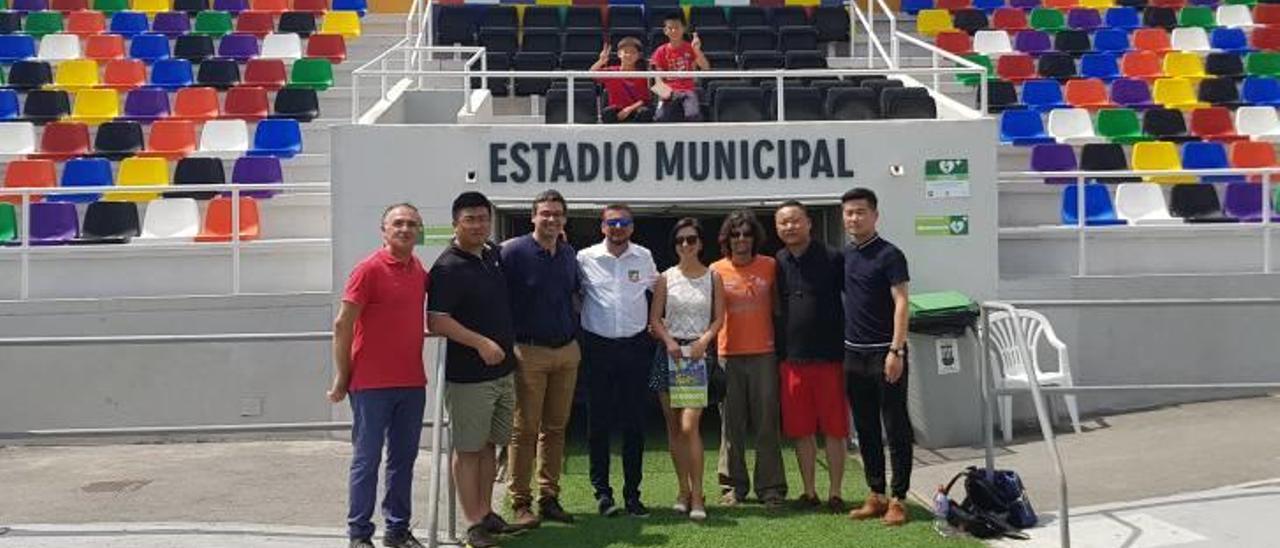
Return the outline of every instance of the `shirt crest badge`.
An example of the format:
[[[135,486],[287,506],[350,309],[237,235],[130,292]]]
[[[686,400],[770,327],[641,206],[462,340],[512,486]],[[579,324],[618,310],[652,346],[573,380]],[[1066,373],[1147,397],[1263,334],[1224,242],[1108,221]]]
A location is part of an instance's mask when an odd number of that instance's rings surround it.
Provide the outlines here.
[[[640,281],[640,272],[637,270],[628,270],[628,277],[629,281],[634,283]]]

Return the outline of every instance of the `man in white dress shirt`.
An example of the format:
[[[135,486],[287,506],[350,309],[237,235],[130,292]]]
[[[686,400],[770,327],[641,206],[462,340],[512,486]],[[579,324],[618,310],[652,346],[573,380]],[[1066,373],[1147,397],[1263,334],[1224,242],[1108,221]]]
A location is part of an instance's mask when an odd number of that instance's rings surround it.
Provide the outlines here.
[[[647,381],[653,354],[653,342],[647,331],[648,309],[646,293],[652,289],[658,273],[649,250],[629,241],[634,229],[634,217],[628,205],[614,203],[603,210],[601,225],[604,241],[579,252],[577,258],[582,271],[583,370],[588,384],[588,435],[590,458],[589,473],[601,516],[614,516],[624,511],[635,517],[646,517],[649,513],[640,499],[644,442],[643,415],[647,400]],[[622,435],[623,493],[624,508],[617,506],[609,480],[611,434],[616,430]]]

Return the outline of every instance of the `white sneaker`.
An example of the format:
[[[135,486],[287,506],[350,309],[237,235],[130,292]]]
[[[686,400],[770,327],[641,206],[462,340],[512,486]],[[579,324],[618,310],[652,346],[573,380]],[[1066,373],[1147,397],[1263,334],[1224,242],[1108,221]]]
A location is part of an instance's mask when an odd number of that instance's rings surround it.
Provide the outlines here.
[[[678,513],[684,514],[689,512],[689,507],[686,501],[680,498],[678,498],[676,502],[672,506],[673,510]]]
[[[689,515],[690,519],[697,522],[703,521],[707,519],[707,514],[704,508],[695,508],[690,510]]]

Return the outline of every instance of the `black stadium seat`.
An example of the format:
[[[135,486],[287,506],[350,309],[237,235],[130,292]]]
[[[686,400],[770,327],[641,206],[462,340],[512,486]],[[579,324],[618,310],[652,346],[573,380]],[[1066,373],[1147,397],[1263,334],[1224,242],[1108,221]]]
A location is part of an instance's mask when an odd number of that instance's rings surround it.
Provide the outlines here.
[[[1056,52],[1041,55],[1037,63],[1038,72],[1041,77],[1057,79],[1063,81],[1077,76],[1077,71],[1074,58],[1070,54],[1064,53]]]
[[[704,54],[708,60],[712,70],[736,70],[738,67],[736,56],[731,52],[706,52]]]
[[[287,87],[279,90],[275,95],[273,113],[275,118],[289,118],[304,122],[309,122],[320,116],[319,102],[316,90],[305,88],[291,88]]]
[[[704,30],[698,30],[697,32],[702,44],[702,50],[705,52],[735,52],[735,37],[734,32],[726,28],[709,28]]]
[[[877,95],[874,89],[863,87],[849,87],[839,86],[828,89],[823,107],[827,118],[833,120],[871,120],[879,117]]]
[[[1116,3],[1117,6],[1128,7],[1132,7],[1140,10],[1145,8],[1148,4],[1148,0],[1117,0]]]
[[[816,51],[789,51],[785,53],[785,68],[793,70],[802,69],[819,69],[828,67],[826,57],[822,52]]]
[[[713,99],[712,120],[719,122],[753,122],[765,120],[763,109],[763,90],[758,87],[724,87],[718,89]]]
[[[560,54],[559,61],[560,68],[566,70],[589,70],[598,58],[598,53],[580,52],[569,52],[567,51]]]
[[[562,28],[562,24],[558,7],[546,6],[527,6],[524,11],[523,22],[523,28],[527,30],[533,28],[548,28],[557,29]]]
[[[309,12],[301,11],[287,11],[280,14],[278,25],[278,33],[293,33],[306,38],[315,33],[317,29],[315,15]],[[465,29],[455,29],[460,33],[455,41],[441,42],[438,36],[437,43],[448,45],[459,43],[466,45],[475,45],[474,33],[467,19]],[[451,34],[449,38],[455,38]]]
[[[520,52],[515,55],[512,64],[513,71],[550,71],[557,69],[557,54],[542,52]],[[517,78],[514,87],[515,93],[520,96],[545,94],[550,85],[550,80],[546,78]]]
[[[591,124],[597,123],[597,115],[598,111],[597,96],[593,87],[578,87],[574,93],[574,123]],[[545,123],[552,124],[562,124],[567,122],[568,102],[568,89],[562,87],[548,89],[546,96]]]
[[[823,42],[836,41],[849,41],[849,13],[843,6],[818,6],[813,11],[812,20],[819,33],[819,40]]]
[[[478,31],[486,28],[515,28],[519,27],[519,21],[517,12],[515,6],[509,5],[499,5],[495,6],[488,6],[481,13],[477,26]]]
[[[173,4],[173,11],[177,11],[186,12],[189,16],[194,16],[201,11],[209,10],[210,4],[209,0],[175,0]]]
[[[119,160],[133,155],[144,148],[144,135],[142,127],[138,122],[124,121],[113,121],[104,123],[99,126],[94,139],[94,148],[96,155],[113,160]]]
[[[23,119],[39,124],[55,121],[70,114],[71,104],[69,95],[66,91],[58,90],[41,90],[28,91],[23,108]]]
[[[1123,148],[1120,144],[1112,143],[1087,143],[1082,146],[1080,153],[1080,169],[1086,171],[1126,171],[1130,168]],[[1100,182],[1115,183],[1137,181],[1141,178],[1129,177],[1109,177],[1099,178]]]
[[[519,48],[516,31],[515,27],[481,27],[478,33],[478,39],[479,45],[485,47],[488,52],[515,53]]]
[[[1199,140],[1196,137],[1189,135],[1184,114],[1178,109],[1156,108],[1145,111],[1142,118],[1142,132],[1155,139],[1178,142],[1185,142]]]
[[[746,51],[754,51],[777,50],[777,36],[775,32],[771,27],[758,26],[756,27],[745,27],[737,30],[736,43],[736,51],[740,54]]]
[[[1056,33],[1054,37],[1054,48],[1060,52],[1070,54],[1077,57],[1092,52],[1092,46],[1088,32],[1081,30],[1063,30]]]
[[[200,63],[215,56],[215,46],[212,37],[205,35],[188,34],[179,36],[175,39],[174,46],[173,57],[181,59],[185,59],[193,63]]]
[[[506,71],[511,69],[511,62],[510,55],[498,52],[491,52],[486,54],[486,65],[488,70],[497,71]],[[487,87],[494,96],[505,96],[509,94],[509,78],[500,78],[490,77],[487,81]],[[481,82],[480,78],[472,78],[472,85],[475,89],[481,87]]]
[[[1174,9],[1166,7],[1153,7],[1144,8],[1142,18],[1144,27],[1161,27],[1171,31],[1178,26],[1177,21],[1177,15]]]
[[[730,26],[734,28],[750,27],[755,26],[764,26],[769,24],[769,19],[764,9],[760,7],[750,6],[732,6],[728,15]]]
[[[883,117],[889,119],[932,119],[937,118],[936,102],[927,89],[919,87],[901,88],[885,89],[881,96],[881,112]]]
[[[643,10],[640,6],[616,6],[609,6],[608,15],[608,25],[611,30],[622,28],[635,28],[644,29],[646,26]]]
[[[1239,54],[1224,52],[1211,52],[1205,58],[1204,64],[1206,73],[1213,76],[1227,77],[1238,79],[1243,77],[1245,73],[1243,62]]]
[[[472,44],[475,40],[472,16],[472,10],[466,5],[435,5],[436,10],[434,22],[436,35],[435,42],[441,45],[461,44],[466,45]]]
[[[530,28],[526,27],[523,32],[519,51],[524,52],[545,53],[558,54],[561,49],[561,35],[558,30],[549,28]]]
[[[987,29],[989,25],[987,15],[982,9],[957,9],[953,14],[953,24],[955,28],[966,32],[972,35],[978,31]]]
[[[53,82],[53,74],[51,64],[45,61],[29,60],[24,60],[13,63],[8,76],[8,87],[17,90],[28,90],[39,89]]]
[[[10,34],[22,31],[22,24],[23,20],[22,13],[14,11],[0,11],[0,34]]]
[[[200,63],[197,76],[197,84],[204,86],[208,86],[224,90],[239,84],[241,77],[238,63],[231,59],[210,59]]]
[[[226,184],[225,168],[221,159],[212,157],[186,157],[179,160],[174,170],[173,185],[208,184]],[[167,198],[191,198],[199,200],[209,200],[218,194],[213,191],[195,191],[193,192],[167,192],[163,195]]]
[[[1174,185],[1170,192],[1170,201],[1169,206],[1170,212],[1173,216],[1185,218],[1189,223],[1212,223],[1235,222],[1235,219],[1224,216],[1222,212],[1221,204],[1214,186],[1209,184],[1196,184],[1180,184]]]
[[[869,89],[873,91],[875,98],[875,104],[878,113],[880,98],[885,89],[894,88],[899,88],[904,87],[904,83],[899,80],[893,80],[885,78],[866,80],[861,83],[861,87]]]
[[[809,26],[810,22],[808,18],[808,14],[805,8],[801,6],[784,6],[770,9],[770,18],[772,25],[779,29],[789,26]]]
[[[604,42],[604,32],[599,28],[569,28],[564,35],[562,52],[581,52],[598,54],[600,52]]]
[[[740,65],[743,70],[758,70],[781,69],[785,67],[785,57],[776,51],[746,51],[741,54],[740,59]]]
[[[822,91],[816,88],[786,85],[784,89],[785,120],[792,121],[808,121],[824,119]],[[775,88],[771,86],[764,86],[766,109],[766,119],[777,120],[777,100]]]
[[[1236,107],[1240,105],[1240,96],[1234,80],[1230,78],[1208,78],[1201,81],[1198,90],[1198,100],[1211,103],[1216,106]]]
[[[1005,110],[1023,108],[1018,98],[1016,87],[1012,82],[1001,80],[989,80],[987,85],[988,99],[988,109],[992,112],[1000,112]],[[980,87],[978,87],[980,93]]]
[[[596,6],[574,6],[566,8],[565,15],[564,27],[569,29],[576,28],[586,28],[603,29],[604,25],[601,8]]]
[[[689,11],[689,23],[692,29],[701,33],[703,29],[714,28],[729,28],[729,23],[723,7],[717,6],[692,6]]]
[[[818,50],[818,31],[811,26],[805,26],[789,26],[781,27],[779,31],[779,47],[782,51],[807,50]]]
[[[80,236],[73,243],[86,244],[128,243],[130,239],[139,235],[140,225],[137,204],[132,202],[98,201],[87,205]]]

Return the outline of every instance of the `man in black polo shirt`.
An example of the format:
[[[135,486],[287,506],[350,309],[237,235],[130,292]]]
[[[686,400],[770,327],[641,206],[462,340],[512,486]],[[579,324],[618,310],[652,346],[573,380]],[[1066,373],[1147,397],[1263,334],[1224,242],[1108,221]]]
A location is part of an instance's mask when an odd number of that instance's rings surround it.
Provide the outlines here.
[[[850,240],[844,247],[844,292],[845,330],[844,334],[846,382],[870,495],[861,507],[849,513],[852,519],[880,518],[885,525],[896,526],[906,522],[907,516],[903,501],[908,493],[912,462],[912,430],[907,407],[907,357],[905,343],[908,315],[908,270],[906,258],[900,250],[877,235],[878,199],[872,190],[854,187],[841,198],[844,227]],[[882,422],[888,441],[893,472],[890,499],[885,499],[886,486],[881,426]]]
[[[579,288],[579,269],[574,249],[560,237],[566,221],[567,205],[559,191],[546,190],[534,199],[532,215],[533,232],[504,242],[501,253],[511,300],[519,362],[515,377],[516,391],[513,433],[509,449],[510,491],[516,525],[535,528],[542,519],[571,523],[574,519],[559,503],[561,469],[563,461],[566,429],[571,409],[581,353],[576,339],[577,321],[572,299]],[[533,514],[530,484],[536,456],[538,458],[538,515]]]
[[[514,403],[515,335],[508,295],[508,289],[497,247],[488,241],[491,229],[492,205],[484,195],[477,192],[464,192],[451,204],[455,239],[436,261],[430,272],[431,285],[428,300],[428,319],[430,331],[447,337],[446,396],[454,446],[453,473],[464,518],[470,525],[467,532],[467,544],[473,548],[497,546],[491,535],[510,533],[517,530],[492,511],[492,488],[496,473],[496,447],[508,443],[511,436]]]
[[[827,511],[844,512],[844,503],[841,497],[845,457],[845,440],[848,435],[848,406],[845,394],[842,339],[843,311],[840,301],[843,275],[843,259],[839,251],[823,243],[812,241],[812,224],[806,209],[799,201],[786,201],[776,210],[774,218],[777,232],[785,247],[776,253],[778,301],[775,342],[780,364],[782,431],[794,444],[804,489],[795,505],[801,509],[815,509],[823,504],[816,491],[816,436],[820,431],[825,440],[829,480],[826,503]]]

